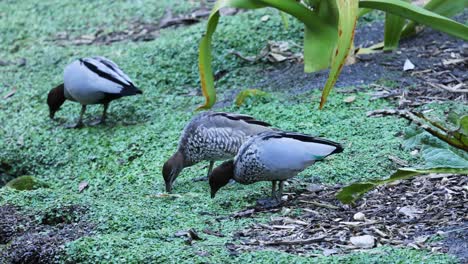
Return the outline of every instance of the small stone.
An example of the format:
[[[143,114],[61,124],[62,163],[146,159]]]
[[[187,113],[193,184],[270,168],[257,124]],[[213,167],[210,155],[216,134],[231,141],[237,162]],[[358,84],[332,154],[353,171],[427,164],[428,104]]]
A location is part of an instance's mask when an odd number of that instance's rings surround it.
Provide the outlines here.
[[[350,242],[355,246],[366,249],[372,248],[375,244],[375,239],[373,236],[369,235],[365,235],[361,236],[350,237]]]
[[[306,187],[307,191],[312,192],[319,192],[323,190],[323,186],[322,186],[318,184],[310,184]]]
[[[366,219],[365,215],[361,212],[357,212],[359,213],[354,214],[353,219],[359,221],[364,221]]]
[[[268,21],[270,17],[268,16],[270,15],[265,15],[261,17],[261,21],[264,22]]]

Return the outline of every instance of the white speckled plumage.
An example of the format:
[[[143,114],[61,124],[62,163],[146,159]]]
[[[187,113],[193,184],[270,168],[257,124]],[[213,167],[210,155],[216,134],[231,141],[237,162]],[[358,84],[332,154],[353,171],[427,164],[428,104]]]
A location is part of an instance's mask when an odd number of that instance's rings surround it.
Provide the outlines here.
[[[270,131],[262,133],[252,137],[242,145],[234,161],[234,178],[238,183],[248,184],[259,181],[283,181],[296,175],[317,161],[322,159],[331,154],[341,152],[342,148],[339,144],[331,141],[293,132]]]
[[[204,160],[212,161],[229,159],[235,156],[243,142],[250,136],[265,131],[272,130],[267,123],[256,120],[252,117],[245,115],[209,111],[200,114],[193,118],[185,127],[179,142],[179,150],[184,154],[186,165],[189,166]]]
[[[236,155],[241,145],[245,141],[251,136],[264,131],[268,131],[272,130],[269,123],[257,120],[250,116],[230,113],[208,111],[201,113],[193,118],[185,127],[179,140],[178,151],[163,165],[163,175],[166,186],[166,191],[171,192],[173,183],[183,168],[191,166],[202,161],[209,161],[210,165],[208,169],[208,175],[211,171],[214,161],[232,158]]]

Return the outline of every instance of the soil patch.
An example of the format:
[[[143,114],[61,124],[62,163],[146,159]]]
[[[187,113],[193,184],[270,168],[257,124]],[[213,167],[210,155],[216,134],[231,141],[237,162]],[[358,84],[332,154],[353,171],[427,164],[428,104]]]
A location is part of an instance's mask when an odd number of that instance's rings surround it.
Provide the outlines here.
[[[156,22],[145,22],[138,20],[130,21],[126,30],[119,31],[105,32],[105,27],[99,29],[93,34],[87,35],[83,35],[76,37],[71,37],[68,32],[60,32],[51,40],[61,45],[108,45],[116,42],[125,41],[150,41],[157,38],[161,29],[172,27],[186,26],[198,23],[209,16],[211,8],[204,6],[200,7],[186,14],[178,15],[174,16],[171,10],[167,9],[163,18]],[[229,8],[224,8],[221,13],[223,15],[233,15],[239,12],[239,9]]]
[[[52,263],[57,262],[64,249],[64,244],[72,241],[92,233],[93,225],[81,220],[85,212],[84,208],[76,205],[66,206],[56,208],[35,214],[31,213],[26,213],[18,207],[9,204],[0,206],[0,263]]]
[[[268,224],[256,223],[234,234],[233,243],[226,245],[231,252],[272,249],[298,254],[315,255],[345,254],[351,251],[383,245],[404,246],[436,252],[449,252],[456,255],[463,261],[468,261],[466,252],[468,229],[468,176],[453,175],[445,176],[434,175],[429,177],[415,179],[377,188],[360,199],[355,206],[343,205],[334,197],[341,186],[326,186],[311,184],[297,193],[287,193],[290,198],[281,208],[268,209],[250,208],[235,214],[230,218],[249,217],[261,212],[283,212],[284,216],[273,217]]]
[[[393,52],[358,56],[357,63],[344,67],[336,84],[336,88],[345,87],[354,87],[355,91],[372,84],[376,86],[375,98],[397,98],[402,108],[416,106],[429,102],[447,100],[457,100],[466,102],[468,98],[468,75],[466,71],[468,64],[468,46],[462,39],[457,39],[426,27],[421,33],[415,36],[401,41],[399,49]],[[328,77],[329,69],[313,73],[303,73],[303,64],[293,63],[282,63],[272,65],[258,75],[266,76],[252,87],[268,91],[282,91],[287,90],[294,95],[323,87]],[[382,41],[384,29],[383,22],[377,21],[370,24],[359,25],[356,31],[355,47],[368,47]],[[413,70],[403,71],[404,62],[408,59],[416,66]],[[468,12],[466,11],[461,15],[456,17],[455,20],[464,22],[468,17]]]

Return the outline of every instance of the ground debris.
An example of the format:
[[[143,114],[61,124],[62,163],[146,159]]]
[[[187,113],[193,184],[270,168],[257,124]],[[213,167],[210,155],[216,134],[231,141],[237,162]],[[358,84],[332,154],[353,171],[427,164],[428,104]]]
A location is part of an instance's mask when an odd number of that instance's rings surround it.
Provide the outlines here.
[[[85,210],[82,206],[65,206],[42,212],[30,213],[23,212],[21,208],[7,204],[0,207],[0,263],[16,263],[53,263],[57,261],[60,255],[64,253],[64,245],[81,237],[92,234],[93,225],[80,219]]]
[[[151,22],[147,22],[139,20],[130,21],[126,29],[119,31],[106,32],[105,28],[100,28],[93,34],[83,35],[75,37],[70,36],[68,32],[60,32],[50,40],[62,45],[109,45],[116,42],[125,41],[132,41],[136,42],[141,41],[150,41],[157,38],[161,29],[172,27],[187,26],[197,23],[208,17],[211,9],[201,5],[199,8],[195,9],[188,13],[179,15],[174,15],[170,9],[167,9],[165,14],[159,21]],[[240,9],[231,8],[222,10],[221,15],[234,15],[238,13]]]
[[[312,188],[313,193],[304,188],[303,192],[288,201],[284,205],[293,210],[303,212],[298,215],[284,217],[272,217],[270,223],[254,223],[245,229],[237,231],[234,236],[235,240],[231,247],[240,252],[245,251],[273,248],[292,253],[309,255],[313,251],[329,254],[341,253],[384,245],[404,246],[435,251],[449,252],[451,246],[444,242],[431,242],[431,237],[439,235],[446,236],[451,233],[444,234],[441,230],[456,230],[467,235],[468,231],[468,191],[460,186],[468,181],[468,176],[460,175],[446,175],[442,177],[429,177],[403,181],[398,184],[379,187],[365,195],[354,207],[340,204],[335,195],[340,186],[324,186],[320,188]],[[261,213],[252,209],[241,212],[242,217],[248,217],[255,213]],[[467,247],[468,241],[464,241],[464,246]]]

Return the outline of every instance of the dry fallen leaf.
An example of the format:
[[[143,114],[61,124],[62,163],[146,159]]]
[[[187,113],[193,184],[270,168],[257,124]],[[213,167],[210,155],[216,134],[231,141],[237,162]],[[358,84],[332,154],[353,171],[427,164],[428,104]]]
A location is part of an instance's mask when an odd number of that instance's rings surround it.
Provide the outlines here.
[[[406,59],[403,67],[403,71],[407,71],[412,70],[416,67],[415,66],[409,59]]]
[[[323,190],[323,186],[322,186],[318,184],[310,184],[306,187],[307,191],[312,192],[319,192]]]
[[[88,183],[87,181],[83,181],[79,183],[78,190],[80,193],[85,189],[88,187]]]
[[[16,88],[13,89],[13,90],[8,93],[4,96],[3,95],[3,99],[6,99],[12,96],[16,93]]]
[[[339,252],[335,249],[324,249],[322,253],[324,256],[330,256],[330,255],[338,253]]]
[[[355,101],[356,100],[356,96],[352,95],[353,96],[349,96],[343,99],[343,102],[347,103],[351,103]]]
[[[398,210],[398,213],[402,214],[412,219],[412,218],[416,218],[423,212],[417,208],[413,206],[404,206]]]
[[[261,21],[264,22],[268,21],[270,17],[268,16],[270,15],[265,15],[261,17]]]
[[[359,247],[360,248],[368,249],[373,247],[375,243],[375,239],[373,236],[369,235],[364,235],[362,236],[355,236],[350,238],[350,242],[355,246]]]

